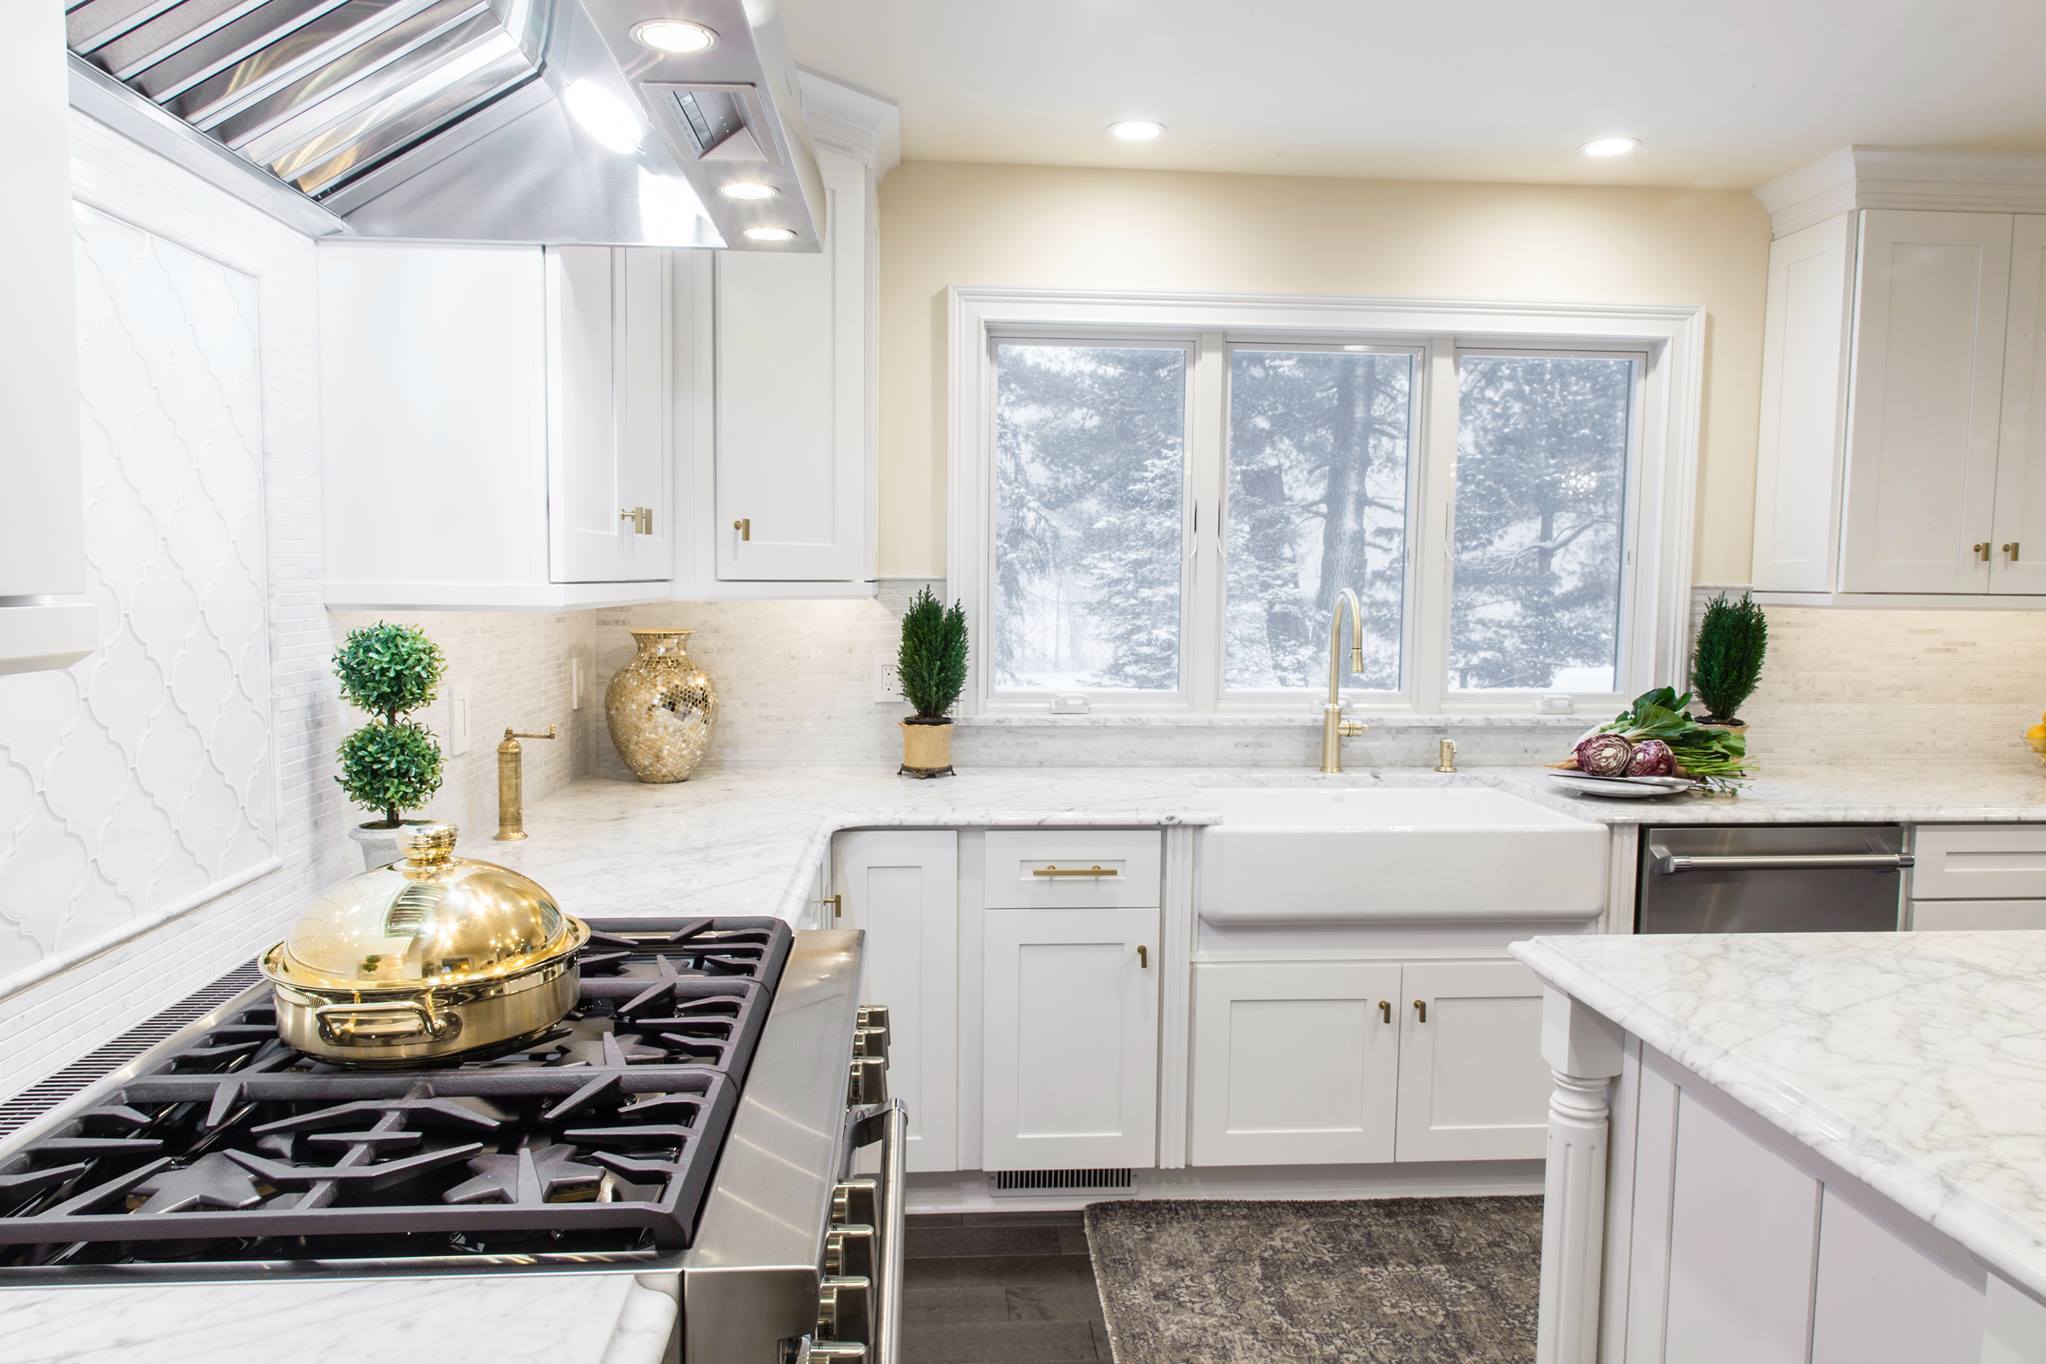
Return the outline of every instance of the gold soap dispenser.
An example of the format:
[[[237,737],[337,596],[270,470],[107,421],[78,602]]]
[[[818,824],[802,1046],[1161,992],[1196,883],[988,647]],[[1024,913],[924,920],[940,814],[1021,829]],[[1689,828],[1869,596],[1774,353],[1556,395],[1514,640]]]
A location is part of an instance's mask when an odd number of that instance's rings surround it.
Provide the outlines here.
[[[507,727],[503,739],[497,747],[498,766],[499,828],[494,837],[496,841],[519,841],[527,838],[523,823],[522,771],[523,764],[520,739],[549,740],[556,738],[556,727],[552,723],[544,733],[521,733]]]

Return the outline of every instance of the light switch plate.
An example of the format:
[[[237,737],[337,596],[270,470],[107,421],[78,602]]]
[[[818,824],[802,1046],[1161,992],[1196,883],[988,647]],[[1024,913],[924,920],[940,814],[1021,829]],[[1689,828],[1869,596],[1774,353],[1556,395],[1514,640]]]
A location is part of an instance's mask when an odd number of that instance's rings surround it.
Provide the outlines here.
[[[582,657],[578,654],[570,654],[570,699],[572,711],[580,710],[582,705],[583,679]]]
[[[448,737],[449,752],[451,756],[458,756],[466,752],[471,743],[470,724],[470,706],[467,686],[457,686],[450,689],[447,702],[449,712]]]

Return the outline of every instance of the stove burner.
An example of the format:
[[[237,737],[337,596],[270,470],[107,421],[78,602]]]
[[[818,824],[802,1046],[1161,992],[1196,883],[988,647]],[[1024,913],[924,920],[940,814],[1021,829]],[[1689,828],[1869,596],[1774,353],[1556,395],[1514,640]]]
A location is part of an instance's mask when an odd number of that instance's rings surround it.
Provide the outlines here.
[[[41,1138],[0,1159],[0,1275],[9,1268],[348,1256],[373,1243],[398,1256],[533,1253],[607,1254],[686,1245],[792,938],[778,921],[704,919],[677,926],[600,920],[584,955],[580,1001],[557,1026],[492,1055],[410,1070],[352,1070],[300,1054],[279,1041],[268,991],[246,997],[224,1017],[171,1043],[146,1069]]]

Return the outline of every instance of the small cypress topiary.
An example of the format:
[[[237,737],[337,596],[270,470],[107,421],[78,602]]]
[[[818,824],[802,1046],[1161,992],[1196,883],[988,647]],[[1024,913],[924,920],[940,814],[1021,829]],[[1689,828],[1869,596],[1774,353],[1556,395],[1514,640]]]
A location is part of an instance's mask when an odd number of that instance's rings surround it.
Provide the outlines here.
[[[350,632],[331,660],[345,700],[378,718],[346,737],[339,748],[341,771],[336,780],[352,802],[384,817],[371,827],[396,828],[404,810],[421,808],[442,784],[441,754],[431,730],[402,716],[434,701],[446,663],[440,648],[418,627],[379,623]]]
[[[960,697],[966,679],[968,642],[963,607],[956,602],[947,609],[926,588],[919,591],[903,617],[897,670],[902,693],[915,709],[917,719],[927,721],[943,720]]]
[[[1767,644],[1768,625],[1764,613],[1747,592],[1735,603],[1722,592],[1706,605],[1693,654],[1691,674],[1693,692],[1707,708],[1707,721],[1723,724],[1739,723],[1737,710],[1751,698],[1759,682]]]

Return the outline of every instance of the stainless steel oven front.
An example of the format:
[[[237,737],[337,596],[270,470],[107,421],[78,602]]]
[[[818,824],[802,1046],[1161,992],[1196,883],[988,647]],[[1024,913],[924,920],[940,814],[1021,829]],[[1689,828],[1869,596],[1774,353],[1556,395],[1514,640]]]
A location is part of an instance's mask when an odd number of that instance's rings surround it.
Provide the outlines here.
[[[1638,933],[1833,932],[1897,931],[1901,925],[1904,873],[1912,864],[1901,827],[1892,825],[1819,825],[1811,826],[1652,826],[1642,829],[1635,927]]]
[[[886,1094],[888,1023],[886,1009],[857,1004],[862,933],[834,931],[797,934],[692,1243],[682,1260],[682,1358],[688,1364],[794,1364],[840,1360],[892,1364],[899,1358],[907,1112]]]

